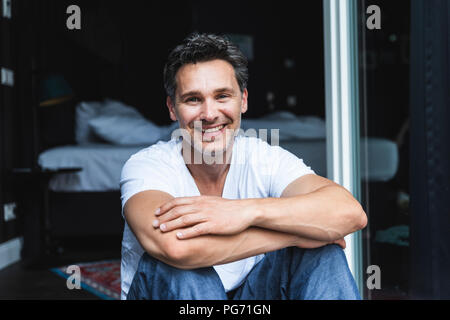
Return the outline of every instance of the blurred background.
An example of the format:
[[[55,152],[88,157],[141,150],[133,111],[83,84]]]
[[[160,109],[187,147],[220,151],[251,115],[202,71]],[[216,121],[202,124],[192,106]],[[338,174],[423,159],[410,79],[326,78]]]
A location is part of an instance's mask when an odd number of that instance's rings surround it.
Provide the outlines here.
[[[118,299],[120,283],[120,253],[123,224],[120,201],[119,180],[121,167],[133,153],[160,140],[168,139],[174,127],[166,109],[162,73],[168,52],[193,31],[224,34],[239,46],[249,61],[249,108],[243,119],[243,128],[280,128],[280,145],[301,158],[320,175],[327,176],[326,105],[324,52],[324,6],[321,0],[302,1],[300,6],[288,1],[245,2],[241,1],[184,1],[175,5],[167,1],[130,1],[2,0],[0,22],[0,64],[1,70],[0,103],[0,299]],[[449,2],[436,0],[357,1],[357,8],[359,126],[356,131],[360,136],[360,200],[369,218],[368,226],[362,231],[362,273],[364,277],[364,299],[450,299],[450,269],[449,142]],[[66,284],[67,266],[74,264],[81,268],[82,290],[69,290]],[[365,271],[374,264],[381,270],[380,287],[370,289],[365,285],[370,273]],[[380,28],[368,29],[369,5],[380,7]]]

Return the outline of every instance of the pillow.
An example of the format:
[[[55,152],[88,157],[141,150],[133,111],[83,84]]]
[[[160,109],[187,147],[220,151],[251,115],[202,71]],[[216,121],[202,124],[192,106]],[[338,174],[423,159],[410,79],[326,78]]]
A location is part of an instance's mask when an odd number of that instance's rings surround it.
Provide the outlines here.
[[[249,129],[255,129],[258,134],[258,129],[266,129],[268,137],[271,135],[270,129],[279,129],[279,141],[288,141],[294,139],[324,139],[326,136],[326,124],[324,120],[316,116],[296,116],[295,114],[284,111],[282,112],[277,112],[263,116],[257,119],[242,119],[241,124],[241,128],[245,131]]]
[[[110,100],[106,100],[101,110],[100,114],[88,121],[89,127],[101,138],[113,144],[124,145],[147,145],[152,144],[158,141],[164,133],[161,128],[151,122],[142,116],[137,110],[118,101]]]
[[[101,110],[103,107],[103,102],[85,102],[83,101],[78,104],[76,108],[75,117],[75,141],[79,144],[84,144],[88,143],[97,142],[101,140],[98,138],[90,127],[88,122],[92,119],[99,115]]]

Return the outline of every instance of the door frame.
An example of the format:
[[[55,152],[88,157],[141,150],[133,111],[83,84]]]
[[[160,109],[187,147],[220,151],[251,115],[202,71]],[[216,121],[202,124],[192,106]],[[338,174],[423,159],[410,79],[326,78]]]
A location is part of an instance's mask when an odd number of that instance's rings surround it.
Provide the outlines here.
[[[360,148],[359,104],[358,45],[358,39],[357,0],[323,0],[324,46],[326,113],[327,177],[350,191],[357,200],[361,202]],[[354,277],[362,298],[364,293],[363,286],[363,267],[361,230],[344,237],[347,245],[345,252],[350,269]]]

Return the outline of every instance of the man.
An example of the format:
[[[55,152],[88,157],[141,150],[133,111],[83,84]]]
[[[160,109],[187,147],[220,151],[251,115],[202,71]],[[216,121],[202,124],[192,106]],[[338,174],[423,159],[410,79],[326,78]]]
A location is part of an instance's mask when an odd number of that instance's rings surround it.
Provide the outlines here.
[[[364,227],[368,220],[360,205],[347,190],[329,180],[317,175],[298,158],[280,147],[270,145],[258,138],[239,135],[241,114],[247,111],[248,92],[246,88],[248,76],[246,59],[237,47],[224,38],[209,34],[193,34],[172,51],[164,70],[167,105],[171,119],[179,123],[182,139],[173,138],[167,142],[160,142],[133,155],[124,166],[121,179],[123,212],[126,220],[122,248],[122,299],[361,299],[342,249],[345,245],[344,236]]]

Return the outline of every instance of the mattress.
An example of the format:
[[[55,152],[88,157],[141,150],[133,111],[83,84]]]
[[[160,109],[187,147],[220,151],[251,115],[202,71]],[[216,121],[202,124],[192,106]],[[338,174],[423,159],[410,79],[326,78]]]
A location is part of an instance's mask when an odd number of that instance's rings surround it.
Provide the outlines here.
[[[49,185],[50,190],[54,191],[69,192],[83,192],[116,191],[120,189],[119,184],[121,171],[123,166],[130,156],[146,146],[122,146],[100,143],[92,143],[94,144],[76,145],[70,145],[53,148],[45,151],[39,155],[38,163],[43,168],[49,169],[68,168],[82,168],[80,172],[57,175],[50,180]]]
[[[393,142],[389,140],[381,138],[362,138],[360,142],[360,157],[361,179],[372,182],[383,182],[388,181],[394,177],[398,169],[399,158],[397,145]],[[318,140],[286,141],[281,141],[279,145],[294,154],[300,158],[318,174],[322,176],[327,176],[326,149],[326,139],[316,139]]]
[[[52,178],[49,185],[50,190],[60,192],[91,192],[116,191],[120,189],[119,184],[121,171],[123,166],[130,156],[148,146],[122,146],[100,143],[85,145],[74,145],[58,147],[47,150],[40,154],[39,163],[42,168],[52,169],[78,167],[83,169],[78,172],[58,175]],[[373,181],[387,181],[394,177],[398,167],[398,152],[396,144],[386,139],[373,138],[361,139],[361,177],[366,180]],[[296,140],[280,141],[280,146],[291,152],[300,158],[318,174],[326,177],[326,139],[307,139],[305,140]]]

